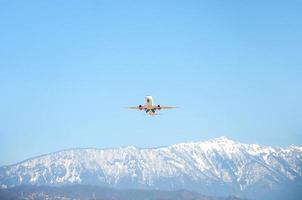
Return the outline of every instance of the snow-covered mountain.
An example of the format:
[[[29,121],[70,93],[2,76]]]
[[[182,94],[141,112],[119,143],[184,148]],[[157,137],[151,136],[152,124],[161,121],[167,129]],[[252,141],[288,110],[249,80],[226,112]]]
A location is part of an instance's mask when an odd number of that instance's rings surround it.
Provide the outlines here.
[[[0,184],[2,188],[15,186],[23,184],[40,185],[90,184],[95,185],[111,186],[121,188],[146,188],[172,190],[177,189],[187,189],[213,195],[228,195],[233,194],[248,197],[261,197],[275,193],[290,194],[301,198],[302,190],[302,147],[291,146],[286,148],[274,147],[264,147],[254,144],[246,144],[238,143],[223,137],[201,142],[180,143],[171,146],[147,149],[130,146],[122,148],[108,149],[74,149],[61,151],[26,160],[17,164],[0,167]]]

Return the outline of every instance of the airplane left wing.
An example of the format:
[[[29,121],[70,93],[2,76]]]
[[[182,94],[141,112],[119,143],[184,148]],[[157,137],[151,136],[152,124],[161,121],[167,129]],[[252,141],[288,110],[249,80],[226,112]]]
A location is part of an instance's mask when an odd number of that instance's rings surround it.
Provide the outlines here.
[[[140,107],[138,106],[132,106],[128,107],[128,109],[140,109]]]
[[[127,108],[130,109],[135,109],[142,110],[146,107],[142,105],[138,105],[140,106],[131,106]]]

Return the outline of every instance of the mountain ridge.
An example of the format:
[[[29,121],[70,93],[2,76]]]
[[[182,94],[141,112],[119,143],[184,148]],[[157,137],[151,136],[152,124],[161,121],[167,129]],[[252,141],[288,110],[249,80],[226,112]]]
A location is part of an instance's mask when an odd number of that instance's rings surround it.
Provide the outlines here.
[[[223,136],[221,136],[219,137],[203,141],[191,141],[181,142],[169,145],[164,145],[152,147],[142,147],[134,145],[125,145],[118,147],[104,147],[106,148],[98,147],[78,147],[66,148],[48,153],[44,153],[40,155],[30,157],[20,161],[10,164],[8,164],[0,165],[0,167],[5,167],[14,165],[22,163],[32,159],[34,159],[45,156],[50,154],[54,154],[60,152],[75,150],[90,150],[88,149],[97,150],[106,150],[119,149],[123,149],[131,147],[133,147],[137,149],[156,149],[163,148],[171,146],[173,146],[181,144],[192,144],[203,143],[209,141],[213,141],[223,139],[224,139],[235,142],[234,141],[234,140],[227,138],[229,137]],[[266,146],[265,144],[265,147],[279,148],[291,148],[298,149],[302,151],[302,146],[291,144],[291,145],[284,147],[276,145],[270,145]],[[241,143],[240,141],[240,144],[247,145],[256,145],[260,146],[259,144],[253,143],[250,144],[246,143]]]
[[[248,144],[238,143],[223,136],[206,141],[177,143],[173,145],[151,148],[142,148],[131,145],[124,147],[99,149],[101,148],[79,148],[67,149],[42,155],[19,162],[15,164],[0,167],[0,184],[1,188],[18,186],[23,184],[44,185],[88,184],[124,188],[168,189],[166,190],[189,189],[211,195],[218,191],[222,195],[243,195],[248,197],[256,191],[260,193],[268,193],[272,191],[287,191],[294,187],[302,185],[302,147],[296,146],[282,147],[262,146],[255,144]],[[288,188],[289,184],[294,186]]]

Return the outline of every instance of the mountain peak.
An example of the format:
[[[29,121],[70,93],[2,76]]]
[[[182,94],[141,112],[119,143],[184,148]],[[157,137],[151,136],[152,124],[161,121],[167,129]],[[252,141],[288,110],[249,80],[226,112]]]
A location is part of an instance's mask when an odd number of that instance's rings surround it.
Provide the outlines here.
[[[212,139],[206,140],[195,142],[191,141],[193,142],[186,142],[178,143],[171,146],[186,146],[191,145],[195,146],[196,145],[209,146],[211,148],[213,145],[228,144],[232,145],[236,143],[236,142],[230,139],[225,136],[221,136],[221,137],[214,138]]]

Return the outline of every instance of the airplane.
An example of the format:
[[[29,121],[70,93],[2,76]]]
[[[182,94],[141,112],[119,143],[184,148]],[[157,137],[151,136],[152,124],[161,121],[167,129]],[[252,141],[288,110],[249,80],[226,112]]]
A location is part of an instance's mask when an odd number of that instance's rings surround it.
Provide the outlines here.
[[[177,107],[171,106],[167,106],[155,105],[153,104],[153,100],[152,96],[147,95],[145,99],[146,101],[145,105],[131,106],[127,108],[132,109],[143,110],[145,111],[147,115],[151,116],[158,115],[158,112],[155,112],[163,109],[173,109]]]

